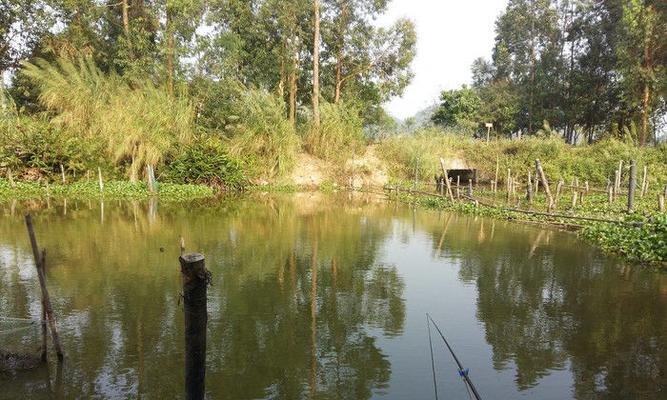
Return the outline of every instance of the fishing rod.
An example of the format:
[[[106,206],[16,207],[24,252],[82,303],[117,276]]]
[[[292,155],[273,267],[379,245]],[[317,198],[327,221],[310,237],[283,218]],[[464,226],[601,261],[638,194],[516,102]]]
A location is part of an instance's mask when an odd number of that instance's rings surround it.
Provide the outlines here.
[[[476,400],[482,400],[474,385],[469,377],[469,369],[464,369],[461,363],[446,339],[444,335],[430,315],[426,313],[427,318],[433,325],[437,331],[444,342],[450,353],[454,359],[458,367],[458,373],[464,380],[467,385],[471,390]],[[430,328],[429,333],[430,335]]]

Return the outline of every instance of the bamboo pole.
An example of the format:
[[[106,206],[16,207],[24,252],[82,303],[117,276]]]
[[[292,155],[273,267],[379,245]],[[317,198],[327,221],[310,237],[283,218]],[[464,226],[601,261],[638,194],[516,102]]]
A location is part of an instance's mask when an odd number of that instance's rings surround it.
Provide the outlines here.
[[[628,193],[627,212],[629,213],[633,212],[634,208],[634,201],[636,185],[636,160],[631,160],[630,169],[630,173],[628,189]]]
[[[647,181],[648,168],[645,165],[643,169],[643,173],[642,180],[640,190],[640,198],[642,198],[644,197],[646,193],[645,193]]]
[[[59,362],[62,361],[64,358],[56,327],[56,324],[51,302],[45,280],[44,268],[41,262],[42,258],[40,256],[32,222],[31,214],[26,214],[25,219],[31,245],[38,275],[39,282],[46,313],[50,328],[52,337]]]
[[[210,277],[209,273],[206,269],[204,256],[196,253],[181,255],[179,259],[183,283],[183,291],[185,335],[185,399],[190,400],[203,400],[205,396],[206,348],[207,310],[207,287]]]
[[[554,201],[550,190],[548,181],[542,167],[540,160],[536,158],[535,164],[545,191],[548,201],[548,210],[551,211],[554,206]]]

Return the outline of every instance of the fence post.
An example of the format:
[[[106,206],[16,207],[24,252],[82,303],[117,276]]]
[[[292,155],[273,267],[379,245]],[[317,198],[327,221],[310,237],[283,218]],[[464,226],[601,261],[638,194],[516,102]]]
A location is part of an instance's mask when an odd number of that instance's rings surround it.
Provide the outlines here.
[[[627,211],[630,213],[634,210],[634,201],[636,185],[636,160],[631,160],[630,169],[630,173],[628,190],[628,194]]]
[[[185,332],[185,400],[203,400],[205,396],[206,346],[207,308],[207,286],[210,280],[210,273],[206,270],[204,255],[197,253],[180,255],[179,259],[183,281],[183,293]]]

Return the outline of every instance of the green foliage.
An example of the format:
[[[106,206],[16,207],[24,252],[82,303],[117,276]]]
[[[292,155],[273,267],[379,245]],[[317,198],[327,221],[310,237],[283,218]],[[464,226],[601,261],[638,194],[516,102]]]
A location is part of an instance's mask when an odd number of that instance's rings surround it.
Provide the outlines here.
[[[658,262],[667,263],[667,214],[654,215],[648,222],[633,226],[617,224],[593,224],[585,227],[581,232],[582,236],[595,243],[606,251],[618,253],[631,260],[642,262]],[[637,221],[637,217],[628,217],[629,222]]]
[[[231,104],[232,114],[229,118],[235,122],[226,125],[226,131],[230,138],[230,153],[243,161],[249,175],[253,177],[266,179],[283,175],[292,169],[300,146],[300,141],[293,126],[285,118],[286,111],[283,101],[276,96],[259,89],[248,89],[240,93],[238,98]]]
[[[15,199],[37,199],[49,197],[57,198],[80,199],[143,199],[154,196],[142,182],[110,181],[104,183],[104,191],[100,193],[97,182],[80,181],[69,185],[55,184],[47,186],[33,182],[16,182],[13,188],[6,179],[0,179],[0,200]],[[161,183],[159,186],[158,195],[161,200],[168,201],[185,201],[197,198],[213,197],[214,193],[213,188],[203,185]]]
[[[221,141],[215,138],[202,138],[189,145],[180,146],[175,149],[176,158],[168,164],[164,175],[169,182],[205,184],[233,190],[238,190],[243,188],[245,184],[245,179],[239,162],[229,156]]]
[[[324,160],[344,161],[353,155],[358,153],[364,146],[364,137],[362,123],[358,108],[345,102],[340,102],[336,104],[321,102],[321,124],[319,129],[311,128],[305,139],[305,145],[307,150],[312,154]]]
[[[104,163],[104,160],[99,157],[99,151],[102,147],[96,142],[90,142],[80,137],[66,134],[63,130],[41,119],[18,116],[0,117],[0,168],[10,168],[18,178],[28,169],[32,169],[32,175],[52,176],[60,173],[61,163],[68,174],[72,173],[82,175],[88,170]]]

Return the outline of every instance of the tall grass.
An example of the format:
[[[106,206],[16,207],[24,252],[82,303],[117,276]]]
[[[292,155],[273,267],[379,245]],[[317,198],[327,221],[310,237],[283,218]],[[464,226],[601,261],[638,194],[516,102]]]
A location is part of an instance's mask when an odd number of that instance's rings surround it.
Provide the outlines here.
[[[637,160],[640,167],[648,166],[650,182],[664,185],[667,181],[667,146],[640,148],[628,143],[609,138],[591,145],[571,146],[557,137],[545,138],[530,137],[519,140],[502,139],[486,142],[466,137],[451,135],[439,129],[418,130],[414,135],[397,136],[381,142],[378,147],[378,154],[386,163],[392,176],[397,179],[410,179],[414,176],[415,160],[419,156],[420,176],[429,177],[441,173],[439,157],[460,159],[470,168],[477,168],[481,180],[495,179],[496,159],[499,165],[501,178],[505,176],[507,168],[511,169],[513,175],[523,177],[534,170],[535,159],[540,159],[548,177],[554,182],[561,177],[569,183],[571,179],[588,180],[591,185],[605,186],[608,178],[612,178],[620,160]]]
[[[364,149],[363,121],[360,115],[358,108],[353,105],[343,102],[335,104],[326,102],[322,102],[320,107],[321,121],[319,129],[311,127],[308,132],[305,139],[305,148],[311,154],[328,161],[343,161],[358,153]]]
[[[232,104],[233,118],[236,122],[227,126],[225,130],[230,137],[230,153],[244,162],[249,176],[257,178],[267,179],[283,175],[290,171],[294,165],[300,146],[300,141],[294,128],[285,117],[286,113],[284,102],[275,95],[259,89],[246,89],[239,92],[238,97]]]
[[[191,138],[193,129],[193,109],[188,100],[169,96],[164,89],[147,82],[129,84],[113,73],[105,74],[89,59],[72,60],[61,58],[52,63],[39,59],[33,64],[24,62],[24,73],[36,83],[40,91],[39,100],[52,114],[52,123],[63,128],[66,133],[105,143],[107,152],[116,164],[129,164],[129,177],[134,181],[145,165],[159,165],[170,148],[176,143],[188,142]]]

